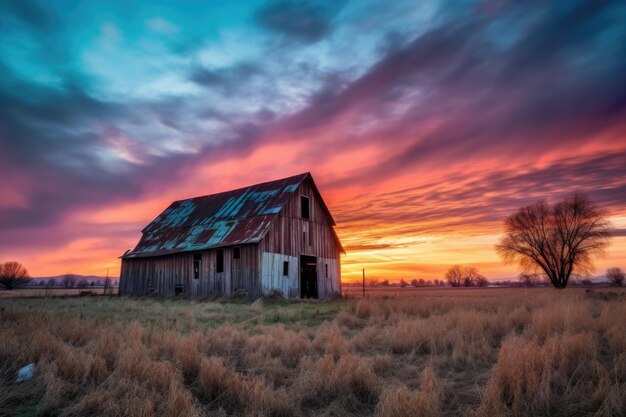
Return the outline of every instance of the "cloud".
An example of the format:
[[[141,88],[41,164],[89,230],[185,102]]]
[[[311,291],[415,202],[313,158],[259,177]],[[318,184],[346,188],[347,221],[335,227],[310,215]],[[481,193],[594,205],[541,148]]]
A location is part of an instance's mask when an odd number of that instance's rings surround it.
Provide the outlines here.
[[[361,174],[364,182],[374,177],[405,172],[422,163],[430,167],[442,159],[457,161],[499,152],[510,157],[548,152],[585,143],[590,136],[599,134],[607,127],[613,129],[626,115],[626,90],[615,86],[614,79],[626,70],[625,30],[617,29],[619,16],[624,15],[624,6],[618,2],[608,2],[589,8],[585,2],[568,2],[554,11],[538,4],[527,16],[518,6],[504,7],[494,16],[460,13],[442,20],[440,25],[420,35],[403,47],[389,49],[385,56],[361,77],[347,85],[327,84],[310,98],[308,107],[283,121],[285,131],[313,130],[339,123],[341,134],[359,137],[359,145],[392,137],[396,153],[376,161]],[[495,24],[510,23],[510,32],[517,34],[504,45],[498,38],[511,35],[492,32]],[[371,126],[364,134],[354,135],[355,128],[364,122]]]
[[[4,2],[2,7],[6,13],[10,14],[27,24],[31,27],[40,31],[49,30],[55,26],[56,22],[55,16],[39,4],[38,2],[30,0],[9,0]]]
[[[620,228],[618,229],[614,229],[611,235],[615,237],[626,237],[626,229],[624,228]]]
[[[154,17],[156,18],[149,19],[146,23],[147,27],[156,32],[169,35],[178,33],[181,29],[179,26],[168,20],[161,17]]]
[[[190,80],[201,86],[211,89],[216,89],[222,92],[231,94],[243,87],[255,76],[261,76],[263,72],[262,68],[251,63],[241,63],[232,66],[216,69],[210,69],[203,67],[197,67],[192,70],[190,76]]]
[[[381,227],[394,228],[394,237],[434,233],[439,234],[469,233],[487,234],[500,231],[504,218],[523,206],[538,199],[560,200],[573,191],[583,191],[589,193],[593,200],[612,214],[620,214],[620,208],[626,206],[626,167],[623,151],[605,154],[582,156],[558,160],[545,167],[500,167],[484,172],[461,172],[455,175],[448,175],[443,179],[429,182],[423,181],[419,186],[371,195],[365,200],[359,200],[336,207],[334,214],[340,228],[354,226],[360,230],[365,221],[378,226],[378,230],[372,226],[368,240],[389,238],[385,235],[377,236]]]
[[[311,43],[318,42],[329,34],[332,29],[331,19],[336,10],[321,6],[317,2],[305,1],[279,0],[269,2],[259,9],[255,14],[256,20],[262,27],[282,35],[290,39],[305,43]]]
[[[194,145],[181,152],[167,151],[173,141],[155,141],[151,135],[150,122],[155,117],[165,126],[180,130],[185,138],[197,134],[193,126],[177,126],[183,122],[186,104],[173,100],[156,103],[123,103],[98,99],[89,92],[89,83],[78,83],[76,79],[68,79],[61,88],[51,88],[39,83],[23,81],[7,70],[3,79],[0,94],[0,177],[7,179],[19,204],[0,207],[0,240],[15,242],[15,230],[32,230],[53,225],[77,211],[108,204],[136,199],[156,188],[175,183],[192,167],[198,166],[209,155],[213,158],[244,153],[253,147],[261,130],[256,119],[239,123],[235,122],[228,126],[228,136],[213,140],[193,141]]]

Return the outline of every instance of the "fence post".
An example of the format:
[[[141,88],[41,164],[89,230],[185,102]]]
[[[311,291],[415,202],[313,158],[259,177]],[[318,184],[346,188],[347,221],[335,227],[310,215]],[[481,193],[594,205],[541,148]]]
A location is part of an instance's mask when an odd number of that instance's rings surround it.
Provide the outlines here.
[[[363,298],[365,298],[365,270],[363,267],[362,274],[363,274],[362,279],[362,286],[363,294]]]

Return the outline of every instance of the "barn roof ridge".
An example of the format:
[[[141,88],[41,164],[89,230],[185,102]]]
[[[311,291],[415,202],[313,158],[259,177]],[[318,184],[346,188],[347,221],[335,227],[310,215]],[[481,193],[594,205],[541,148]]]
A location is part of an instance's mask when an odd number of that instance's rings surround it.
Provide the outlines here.
[[[293,175],[279,179],[261,182],[237,188],[204,195],[200,195],[196,196],[173,201],[170,205],[174,203],[177,203],[189,200],[199,199],[209,197],[214,197],[219,195],[224,194],[232,193],[255,187],[263,186],[268,184],[286,181],[294,178],[302,177],[302,181],[308,176],[312,178],[311,173],[307,171],[299,174]]]

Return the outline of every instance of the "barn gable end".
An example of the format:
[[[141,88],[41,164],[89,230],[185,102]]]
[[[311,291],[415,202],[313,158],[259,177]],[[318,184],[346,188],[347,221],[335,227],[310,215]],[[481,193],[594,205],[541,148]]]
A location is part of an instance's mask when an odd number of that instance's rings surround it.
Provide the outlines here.
[[[273,222],[268,232],[260,243],[260,251],[263,258],[261,275],[261,279],[264,290],[278,289],[286,297],[301,297],[301,291],[302,256],[316,257],[315,271],[317,278],[318,297],[323,298],[340,292],[340,253],[344,251],[333,228],[334,221],[311,177],[309,177],[300,184],[297,191],[291,196]],[[305,219],[302,215],[302,196],[309,200],[309,218]],[[277,274],[276,270],[284,267],[284,262],[288,262],[288,275]]]

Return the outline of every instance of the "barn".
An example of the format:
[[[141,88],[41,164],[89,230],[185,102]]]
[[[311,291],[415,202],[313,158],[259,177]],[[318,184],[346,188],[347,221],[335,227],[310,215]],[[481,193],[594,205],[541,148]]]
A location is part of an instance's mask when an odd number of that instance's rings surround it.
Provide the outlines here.
[[[219,297],[233,295],[241,295],[253,298],[277,292],[285,297],[300,298],[325,298],[340,293],[340,254],[345,253],[334,229],[335,223],[310,173],[302,174],[220,193],[176,201],[142,230],[142,236],[136,247],[122,256],[119,290],[120,294],[139,295],[151,294]]]

